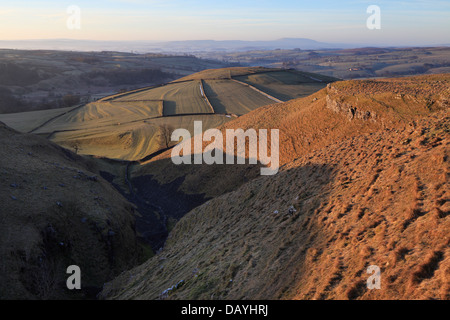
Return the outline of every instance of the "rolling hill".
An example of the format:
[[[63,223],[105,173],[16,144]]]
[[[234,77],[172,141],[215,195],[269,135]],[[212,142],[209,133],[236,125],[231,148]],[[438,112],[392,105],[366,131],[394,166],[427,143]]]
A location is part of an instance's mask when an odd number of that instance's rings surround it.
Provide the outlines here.
[[[0,256],[0,299],[93,299],[104,283],[120,273],[142,261],[143,249],[138,243],[135,228],[135,206],[127,201],[105,180],[101,177],[95,161],[88,160],[45,139],[34,135],[20,133],[0,123]],[[83,290],[79,292],[70,292],[66,287],[66,270],[69,265],[78,265],[82,271]]]
[[[336,79],[289,70],[241,67],[233,68],[206,70],[166,84],[143,88],[111,95],[90,103],[60,110],[53,110],[0,115],[0,120],[17,130],[36,134],[81,155],[90,157],[98,165],[103,177],[111,183],[130,201],[136,204],[140,213],[137,219],[137,234],[156,251],[163,244],[172,225],[186,213],[209,197],[200,195],[193,188],[193,196],[184,191],[178,192],[177,188],[181,180],[175,181],[167,186],[162,186],[157,181],[150,187],[145,177],[143,183],[152,200],[136,193],[139,182],[131,183],[134,173],[140,169],[140,162],[145,162],[168,148],[163,135],[164,129],[186,128],[193,134],[193,121],[202,121],[203,130],[219,127],[233,119],[261,107],[280,102],[274,95],[287,100],[295,97],[308,95],[311,91],[317,91]],[[172,200],[173,196],[178,198],[177,203]],[[218,167],[217,172],[223,171]]]
[[[210,200],[190,211],[175,225],[162,251],[142,265],[123,274],[104,286],[101,298],[108,299],[450,299],[450,263],[448,162],[450,137],[450,75],[435,75],[406,78],[336,82],[308,97],[262,107],[223,125],[220,129],[233,128],[278,128],[280,132],[280,172],[275,176],[260,177],[258,170],[250,166],[174,166],[170,161],[170,152],[165,152],[134,168],[131,180],[140,196],[145,197],[146,184],[156,180],[165,185],[179,181],[178,190],[186,193],[207,195]],[[367,269],[371,264],[381,268],[381,290],[366,289]]]
[[[257,68],[227,68],[203,71],[163,85],[153,86],[105,97],[95,102],[77,106],[71,109],[42,111],[31,113],[5,114],[0,115],[0,120],[12,127],[23,132],[30,132],[46,137],[64,147],[75,150],[80,154],[130,161],[138,161],[167,147],[161,139],[161,127],[168,125],[174,128],[186,128],[193,132],[193,121],[198,120],[202,121],[204,130],[222,125],[234,117],[239,116],[263,106],[310,94],[323,88],[328,83],[337,79],[289,70]]]

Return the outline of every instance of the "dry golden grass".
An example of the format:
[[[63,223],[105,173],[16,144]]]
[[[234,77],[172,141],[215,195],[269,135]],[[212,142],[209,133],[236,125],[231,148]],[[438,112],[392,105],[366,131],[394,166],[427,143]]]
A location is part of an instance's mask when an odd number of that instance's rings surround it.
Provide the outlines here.
[[[185,182],[182,188],[217,196],[189,213],[177,223],[161,253],[140,266],[122,275],[104,287],[103,297],[110,299],[158,299],[163,291],[183,279],[185,285],[171,292],[169,298],[176,299],[449,299],[449,236],[450,224],[448,199],[450,195],[448,183],[449,168],[450,118],[447,101],[450,76],[440,76],[387,80],[370,83],[370,94],[356,82],[339,83],[307,98],[261,108],[226,124],[221,128],[279,128],[282,171],[274,177],[255,177],[245,184],[241,174],[248,169],[231,166],[217,175],[207,166],[196,166],[196,174],[188,167],[161,172],[163,168],[170,168],[166,153],[135,171],[135,175],[154,173],[162,181],[182,176],[197,178]],[[369,275],[365,272],[370,264],[381,267],[381,290],[368,290],[365,284]],[[398,102],[389,83],[405,92],[417,92],[412,103]],[[377,115],[366,119],[350,116],[348,108]],[[327,95],[340,103],[339,111],[326,100]],[[232,190],[220,180],[226,175]],[[191,181],[204,181],[205,185],[197,186]],[[434,103],[424,106],[425,96]],[[421,90],[428,85],[434,90]]]
[[[205,79],[203,80],[210,79],[229,79],[233,77],[245,75],[250,74],[254,74],[260,72],[275,71],[280,69],[270,68],[259,67],[233,67],[229,68],[215,69],[210,69],[199,72],[182,78],[172,82],[186,81],[195,80]]]
[[[333,83],[330,88],[324,89],[308,97],[294,100],[281,104],[277,104],[261,107],[220,127],[223,132],[228,128],[255,129],[280,129],[280,166],[288,163],[305,154],[325,147],[334,142],[368,133],[374,133],[384,128],[401,129],[431,112],[444,108],[450,96],[449,86],[450,76],[446,75],[434,76],[430,76],[393,79],[385,79],[381,81],[348,81]],[[223,177],[223,171],[227,170],[227,178],[212,179],[216,167],[206,166],[174,166],[170,159],[171,152],[166,152],[154,158],[150,164],[135,168],[133,176],[152,175],[162,183],[170,182],[181,176],[195,176],[204,183],[191,183],[186,179],[181,188],[186,192],[215,196],[231,190],[259,174],[259,170],[252,170],[245,166],[234,166],[227,169],[220,170],[217,177]],[[339,101],[345,100],[344,104],[356,108],[362,112],[370,111],[377,116],[375,120],[354,119],[350,121],[346,112],[335,113],[332,109],[327,108],[327,96]],[[416,95],[414,102],[396,99],[398,94],[404,94],[417,90],[422,93]],[[415,89],[414,84],[416,80],[418,87],[430,89]],[[366,83],[370,83],[370,90],[366,88]],[[427,107],[427,102],[434,102],[431,106]],[[361,88],[357,86],[361,82]]]

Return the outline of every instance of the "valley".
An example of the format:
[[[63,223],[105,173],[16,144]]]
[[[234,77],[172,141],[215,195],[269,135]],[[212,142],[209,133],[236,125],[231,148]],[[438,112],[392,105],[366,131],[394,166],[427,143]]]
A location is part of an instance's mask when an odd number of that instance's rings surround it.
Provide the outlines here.
[[[326,318],[330,299],[333,313],[349,314],[347,300],[391,300],[450,301],[450,1],[260,1],[111,0],[93,1],[3,1],[0,10],[0,219],[0,300],[90,301],[94,309],[72,308],[70,316],[90,317],[97,306],[100,317],[116,316],[125,309],[116,301],[133,300],[132,312],[177,320],[186,317],[287,319],[308,314]],[[15,303],[4,303],[11,307],[5,314],[32,316],[52,314],[52,309],[17,308]],[[405,319],[418,312],[421,303],[415,308],[397,308]]]
[[[184,177],[179,189],[194,194],[208,194],[212,199],[197,207],[181,218],[170,233],[163,250],[144,264],[125,273],[106,285],[101,295],[103,299],[245,299],[449,299],[449,209],[448,205],[449,97],[450,75],[435,75],[392,79],[336,82],[310,96],[260,108],[225,124],[219,129],[280,127],[280,173],[273,177],[260,177],[254,166],[173,166],[168,150],[158,155],[132,173],[136,181],[144,181],[146,175],[165,184]],[[382,290],[367,290],[366,285],[366,269],[371,265],[381,266]]]
[[[450,78],[447,74],[345,81],[322,75],[288,69],[253,67],[233,67],[202,71],[165,83],[113,94],[72,107],[0,115],[2,140],[2,191],[2,225],[22,226],[4,232],[0,250],[11,257],[2,264],[5,287],[1,287],[2,295],[47,299],[75,297],[60,287],[63,274],[57,265],[66,263],[88,264],[97,260],[103,271],[88,267],[89,286],[77,298],[126,299],[386,299],[407,297],[445,299],[449,298],[448,273],[448,166]],[[170,152],[176,142],[167,142],[164,135],[176,128],[186,128],[192,135],[195,121],[201,121],[204,129],[280,129],[280,172],[274,176],[260,176],[261,163],[236,165],[174,165]],[[379,292],[368,291],[364,285],[365,269],[371,264],[380,265],[386,285]],[[86,246],[93,249],[86,254],[80,253]]]

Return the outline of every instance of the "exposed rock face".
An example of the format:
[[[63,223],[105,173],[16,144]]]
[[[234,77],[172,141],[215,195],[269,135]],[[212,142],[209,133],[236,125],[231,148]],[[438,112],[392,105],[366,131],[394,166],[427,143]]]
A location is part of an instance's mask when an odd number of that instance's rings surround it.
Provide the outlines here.
[[[367,121],[368,120],[376,121],[377,117],[376,113],[374,112],[361,110],[355,105],[339,101],[340,99],[334,94],[339,91],[335,88],[329,83],[327,87],[328,94],[326,97],[327,107],[336,113],[342,113],[346,115],[349,120],[358,119]]]
[[[178,222],[163,250],[144,264],[127,272],[105,285],[101,297],[107,299],[381,299],[450,299],[450,289],[448,282],[450,255],[448,232],[450,225],[448,198],[450,191],[447,180],[449,135],[446,131],[450,123],[447,112],[418,121],[417,128],[387,129],[338,142],[304,156],[289,164],[276,176],[256,179],[234,191],[213,199],[190,212]],[[380,290],[369,290],[366,286],[370,265],[380,266],[382,285]]]

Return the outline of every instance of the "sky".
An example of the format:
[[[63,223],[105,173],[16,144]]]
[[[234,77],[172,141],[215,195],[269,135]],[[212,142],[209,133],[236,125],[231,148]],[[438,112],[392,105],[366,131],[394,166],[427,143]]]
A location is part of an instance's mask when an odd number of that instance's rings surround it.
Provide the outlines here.
[[[53,39],[118,40],[168,41],[177,40],[273,40],[281,38],[308,38],[323,42],[377,45],[433,45],[450,43],[450,0],[418,0],[404,1],[388,0],[384,1],[330,0],[220,0],[86,0],[56,1],[0,0],[0,40]],[[378,5],[381,11],[381,29],[369,30],[365,23],[370,15],[366,9],[371,5]],[[70,6],[76,6],[80,11],[79,20],[75,19],[74,11],[67,11]],[[80,21],[79,29],[73,27],[74,21]],[[69,29],[67,24],[68,18],[72,22]]]

